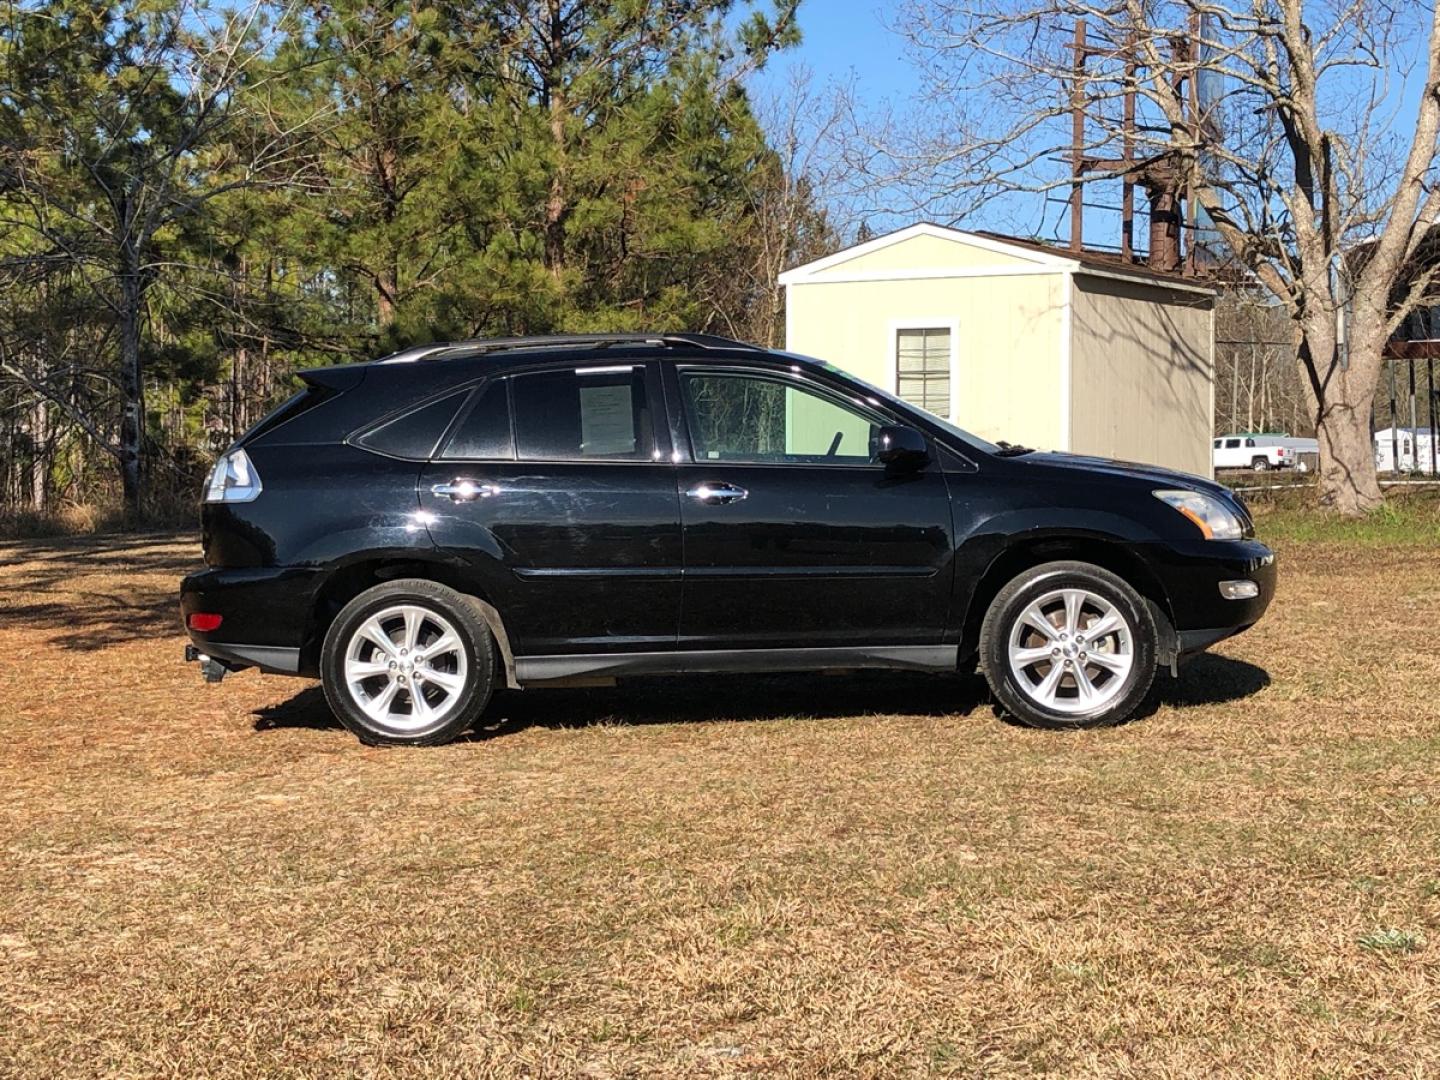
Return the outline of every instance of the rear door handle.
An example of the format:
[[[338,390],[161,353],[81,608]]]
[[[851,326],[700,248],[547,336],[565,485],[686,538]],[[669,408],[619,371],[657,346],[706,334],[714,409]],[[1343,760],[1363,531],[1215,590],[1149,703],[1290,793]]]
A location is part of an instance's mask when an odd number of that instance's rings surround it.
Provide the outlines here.
[[[736,485],[724,482],[704,482],[687,491],[687,496],[709,505],[718,505],[738,502],[748,497],[748,491]]]
[[[433,485],[430,492],[437,497],[447,497],[456,502],[467,502],[482,498],[488,498],[499,494],[501,490],[497,485],[464,478],[457,478],[451,482]]]

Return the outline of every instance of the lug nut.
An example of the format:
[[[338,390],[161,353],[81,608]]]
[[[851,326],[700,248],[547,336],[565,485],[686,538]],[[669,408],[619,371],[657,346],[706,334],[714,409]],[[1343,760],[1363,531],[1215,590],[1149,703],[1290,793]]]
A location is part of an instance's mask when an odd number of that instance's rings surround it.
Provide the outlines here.
[[[1059,656],[1061,652],[1059,648],[1053,648],[1051,651],[1051,655],[1057,657]]]

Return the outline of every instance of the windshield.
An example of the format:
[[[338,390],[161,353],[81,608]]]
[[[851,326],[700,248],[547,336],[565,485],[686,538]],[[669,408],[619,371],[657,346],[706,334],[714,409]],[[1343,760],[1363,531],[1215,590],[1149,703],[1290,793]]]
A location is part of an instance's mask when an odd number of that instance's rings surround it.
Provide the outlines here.
[[[918,408],[902,400],[894,394],[881,389],[855,375],[821,359],[797,354],[786,354],[818,365],[827,371],[862,387],[876,398],[907,413],[921,412]],[[1002,447],[961,428],[938,415],[922,412],[928,422],[965,443],[991,454],[1002,453]]]

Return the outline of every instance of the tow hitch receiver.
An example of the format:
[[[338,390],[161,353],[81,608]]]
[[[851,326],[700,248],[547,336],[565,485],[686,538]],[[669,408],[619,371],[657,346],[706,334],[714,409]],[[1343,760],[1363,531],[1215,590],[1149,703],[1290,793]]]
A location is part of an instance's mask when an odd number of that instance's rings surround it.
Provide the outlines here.
[[[186,662],[199,662],[202,675],[206,683],[219,683],[228,672],[228,668],[221,662],[204,654],[193,644],[186,644],[184,653]]]

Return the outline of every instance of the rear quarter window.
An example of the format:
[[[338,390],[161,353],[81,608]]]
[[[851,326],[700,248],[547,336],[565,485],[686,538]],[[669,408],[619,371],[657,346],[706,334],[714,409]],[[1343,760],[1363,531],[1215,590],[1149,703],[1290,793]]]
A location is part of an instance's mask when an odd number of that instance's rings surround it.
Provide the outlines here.
[[[363,432],[352,440],[356,445],[388,456],[412,460],[426,460],[431,457],[469,394],[467,389],[424,403]]]

